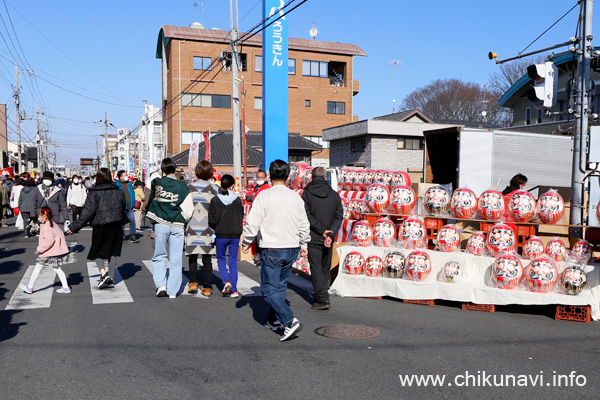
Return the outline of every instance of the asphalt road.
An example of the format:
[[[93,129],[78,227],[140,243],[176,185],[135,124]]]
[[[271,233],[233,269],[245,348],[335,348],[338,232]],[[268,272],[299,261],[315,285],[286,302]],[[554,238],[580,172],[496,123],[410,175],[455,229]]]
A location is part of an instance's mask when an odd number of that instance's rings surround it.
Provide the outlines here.
[[[501,307],[494,313],[463,311],[458,303],[445,303],[431,307],[405,304],[395,299],[377,300],[333,297],[331,311],[311,311],[311,295],[303,278],[295,277],[289,285],[288,298],[295,315],[305,326],[296,339],[281,344],[277,335],[262,326],[268,309],[254,286],[259,279],[258,267],[243,261],[239,269],[250,289],[240,299],[222,298],[218,292],[208,299],[186,295],[172,299],[155,297],[154,283],[146,262],[152,258],[153,244],[146,233],[139,244],[125,244],[119,270],[127,297],[118,296],[120,303],[99,302],[98,293],[91,288],[86,256],[91,237],[91,230],[67,238],[74,245],[74,262],[63,267],[73,290],[69,295],[52,294],[49,307],[26,309],[18,285],[34,262],[37,239],[24,239],[13,227],[0,229],[0,399],[20,399],[334,399],[466,399],[505,399],[519,397],[538,398],[597,399],[600,387],[598,367],[600,322],[588,324],[553,320],[554,307]],[[382,333],[371,339],[347,340],[327,338],[313,333],[317,327],[353,324],[373,328]],[[438,375],[446,380],[439,386],[403,385],[399,376],[414,374]],[[501,388],[492,385],[505,375],[515,376]],[[555,387],[556,375],[567,375],[567,381]],[[49,284],[38,293],[48,294]],[[526,387],[521,376],[529,375]],[[217,289],[222,282],[215,276]],[[53,290],[61,286],[56,279]]]

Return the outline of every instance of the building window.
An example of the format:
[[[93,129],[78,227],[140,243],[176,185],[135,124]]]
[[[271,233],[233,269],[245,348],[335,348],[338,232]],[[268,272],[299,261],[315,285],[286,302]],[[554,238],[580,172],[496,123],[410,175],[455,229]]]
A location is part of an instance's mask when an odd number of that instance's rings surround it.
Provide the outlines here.
[[[328,75],[328,62],[322,62],[306,60],[303,60],[303,76],[325,77],[325,79]]]
[[[311,107],[311,100],[307,100],[309,99],[305,100],[305,107]]]
[[[210,57],[193,57],[193,69],[196,70],[211,70],[212,68],[212,62]]]
[[[307,139],[308,139],[317,144],[321,146],[323,147],[321,148],[329,148],[329,142],[327,141],[323,141],[322,137],[320,136],[302,136]]]
[[[296,68],[295,59],[290,59],[289,57],[288,62],[288,75],[295,75],[296,73]]]
[[[255,56],[255,72],[262,72],[262,56]]]
[[[351,151],[354,152],[361,152],[365,150],[366,148],[366,137],[354,137],[356,138],[351,138]]]
[[[203,142],[203,132],[191,131],[182,131],[181,136],[181,141],[182,145],[190,145],[193,141],[198,140],[199,144]]]
[[[542,110],[537,110],[537,122],[538,124],[542,123]]]
[[[231,70],[232,66],[231,64],[232,60],[232,53],[230,52],[223,52],[222,55],[224,70]],[[238,53],[238,70],[241,71],[246,71],[247,69],[247,54],[243,53]]]
[[[182,107],[186,107],[190,106],[195,107],[222,108],[231,108],[231,96],[227,95],[205,94],[183,93],[181,99],[182,103]]]
[[[526,110],[526,125],[532,124],[531,123],[531,110],[532,109],[528,108]]]
[[[257,110],[262,110],[263,103],[262,101],[262,97],[255,97],[254,100],[254,109]]]
[[[420,138],[410,137],[402,137],[397,139],[397,147],[398,149],[409,150],[423,150],[424,148],[424,139]]]
[[[345,103],[343,102],[329,102],[328,100],[327,105],[327,113],[330,114],[345,114]]]

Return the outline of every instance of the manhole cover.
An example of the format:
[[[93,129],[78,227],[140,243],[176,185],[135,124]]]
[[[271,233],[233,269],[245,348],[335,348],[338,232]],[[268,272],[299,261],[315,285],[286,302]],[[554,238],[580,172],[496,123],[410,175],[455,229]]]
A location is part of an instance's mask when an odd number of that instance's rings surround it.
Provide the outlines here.
[[[380,331],[365,326],[343,325],[336,325],[332,326],[327,326],[316,328],[314,331],[315,334],[329,338],[353,340],[360,339],[366,339],[376,337],[380,335]]]

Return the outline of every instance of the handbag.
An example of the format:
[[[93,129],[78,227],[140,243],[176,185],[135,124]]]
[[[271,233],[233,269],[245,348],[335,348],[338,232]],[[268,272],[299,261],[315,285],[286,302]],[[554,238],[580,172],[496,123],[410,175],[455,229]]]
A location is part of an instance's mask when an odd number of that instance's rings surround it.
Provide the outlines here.
[[[135,201],[133,209],[136,210],[142,209],[141,208],[142,202],[139,200],[135,200]]]

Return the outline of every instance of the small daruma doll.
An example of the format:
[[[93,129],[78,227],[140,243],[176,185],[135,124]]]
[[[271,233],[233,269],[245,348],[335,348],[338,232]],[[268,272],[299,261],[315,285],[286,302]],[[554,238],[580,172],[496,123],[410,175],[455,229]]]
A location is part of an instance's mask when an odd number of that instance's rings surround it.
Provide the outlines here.
[[[574,258],[576,263],[580,265],[586,265],[591,257],[591,247],[590,243],[586,240],[580,240],[574,244],[572,248],[571,253]]]
[[[345,197],[340,197],[342,203],[343,213],[343,219],[351,219],[350,215],[350,211],[349,207],[350,203]]]
[[[403,254],[397,250],[386,255],[384,259],[384,266],[387,276],[391,278],[402,278],[404,270],[405,264],[405,258]]]
[[[313,168],[311,167],[306,170],[304,175],[302,184],[302,188],[306,188],[306,186],[312,182],[312,172]]]
[[[365,173],[363,183],[363,190],[366,190],[372,183],[376,183],[374,181],[375,175],[375,171],[371,170],[365,170]]]
[[[385,179],[385,171],[383,170],[376,170],[372,172],[374,172],[373,183],[386,184]]]
[[[554,224],[558,222],[562,219],[564,212],[564,200],[556,190],[550,190],[540,196],[537,203],[537,213],[541,222],[547,224]]]
[[[410,175],[405,171],[394,171],[393,173],[392,182],[392,186],[403,185],[409,186],[410,187],[412,183],[411,180]]]
[[[460,248],[460,232],[455,225],[445,225],[439,230],[437,238],[437,246],[440,251],[445,252],[451,252],[456,250]]]
[[[544,245],[540,238],[536,236],[531,236],[525,243],[523,250],[523,255],[530,260],[532,260],[538,257],[544,253]]]
[[[352,189],[356,191],[363,191],[364,189],[365,170],[357,170],[354,179],[354,181],[352,185]]]
[[[364,273],[368,276],[372,277],[376,277],[381,275],[383,271],[383,261],[380,257],[376,255],[372,255],[367,258],[365,262]]]
[[[428,253],[424,251],[417,250],[412,252],[407,256],[405,264],[405,271],[408,277],[415,281],[421,281],[425,280],[431,271],[431,261]]]
[[[340,170],[339,181],[339,189],[344,189],[345,187],[345,183],[347,178],[347,174],[348,170],[344,168]]]
[[[367,194],[365,199],[367,206],[372,212],[377,213],[382,213],[388,208],[390,196],[389,191],[386,185],[374,183],[369,186],[367,190]]]
[[[415,209],[417,198],[415,193],[413,189],[409,186],[403,185],[397,185],[392,188],[390,196],[390,205],[395,214],[408,215]]]
[[[523,267],[518,257],[513,253],[505,253],[496,259],[492,265],[492,277],[496,283],[497,287],[503,289],[512,289],[520,283],[523,277],[524,273]]]
[[[516,249],[516,241],[515,234],[512,228],[505,224],[496,224],[491,228],[487,238],[487,247],[494,257],[498,257],[502,252],[514,252]]]
[[[364,200],[350,200],[348,204],[349,213],[350,219],[359,220],[361,219],[363,214],[368,211],[367,206]]]
[[[343,184],[343,188],[346,190],[352,190],[353,188],[354,180],[356,175],[356,171],[354,170],[347,170],[346,177],[346,178]]]
[[[394,186],[393,179],[394,172],[392,171],[385,170],[383,171],[384,177],[384,181],[386,185],[390,188],[393,186]]]
[[[567,254],[567,248],[563,241],[557,237],[555,237],[548,242],[546,246],[546,253],[553,261],[558,262],[562,262]]]
[[[380,218],[375,222],[374,227],[374,242],[376,246],[383,247],[390,247],[395,239],[396,237],[396,229],[393,221],[388,218]]]
[[[457,218],[466,219],[473,217],[473,216],[477,210],[477,198],[474,192],[467,188],[457,188],[454,192],[451,200],[450,207]]]
[[[448,192],[444,187],[440,186],[434,186],[427,189],[423,197],[423,205],[425,210],[429,213],[433,215],[441,215],[446,213],[450,205],[450,196]]]
[[[581,292],[585,287],[587,283],[587,277],[586,273],[582,270],[576,267],[567,267],[561,275],[561,286],[566,290],[567,294],[571,295],[575,295]]]
[[[344,259],[343,264],[343,270],[347,273],[353,275],[358,275],[362,274],[365,263],[365,260],[363,256],[360,252],[355,251],[348,253]]]
[[[527,191],[519,190],[514,192],[510,199],[508,206],[509,213],[516,222],[528,222],[534,217],[536,209],[536,203],[535,199],[532,194]]]
[[[445,277],[446,282],[453,283],[458,283],[462,281],[463,273],[463,268],[458,262],[454,261],[448,261],[444,266],[443,273],[444,279]]]
[[[482,193],[478,201],[478,210],[481,215],[483,219],[490,221],[498,221],[504,212],[504,202],[503,198],[502,193],[494,189],[490,189]]]
[[[411,217],[402,222],[398,235],[398,240],[403,244],[406,249],[415,249],[424,248],[426,243],[425,227],[423,221],[417,218]]]
[[[478,231],[474,233],[468,240],[466,249],[468,253],[478,256],[483,255],[485,250],[486,244],[486,237],[484,231]]]
[[[351,240],[361,247],[366,247],[372,245],[373,239],[373,230],[370,224],[366,221],[359,221],[354,224],[352,231],[352,236]]]
[[[552,289],[556,285],[558,278],[558,270],[552,259],[547,255],[543,255],[531,261],[526,271],[526,278],[530,288],[534,292],[545,293]]]
[[[297,162],[292,165],[290,169],[289,184],[292,189],[301,189],[302,187],[304,176],[306,172],[310,167],[309,165],[303,162]]]

